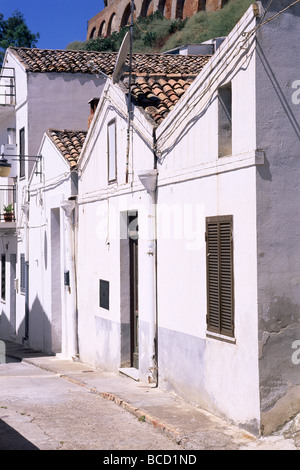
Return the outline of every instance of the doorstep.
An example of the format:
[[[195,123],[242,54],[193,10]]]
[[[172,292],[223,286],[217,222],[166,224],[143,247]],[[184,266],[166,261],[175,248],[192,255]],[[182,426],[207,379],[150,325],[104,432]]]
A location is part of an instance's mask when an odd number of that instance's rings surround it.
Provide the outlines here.
[[[119,368],[119,372],[131,378],[136,381],[139,381],[139,370],[133,367],[128,367],[130,368]]]

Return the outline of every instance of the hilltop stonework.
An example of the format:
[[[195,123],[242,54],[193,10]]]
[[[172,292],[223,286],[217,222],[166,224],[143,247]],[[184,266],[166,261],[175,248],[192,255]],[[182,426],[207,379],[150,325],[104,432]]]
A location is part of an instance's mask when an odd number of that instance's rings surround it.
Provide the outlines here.
[[[199,11],[203,10],[210,11],[215,11],[221,9],[227,0],[140,0],[136,0],[135,4],[134,19],[148,16],[158,10],[168,19],[174,19],[190,17]],[[88,21],[87,40],[108,36],[114,32],[125,26],[130,22],[131,10],[131,4],[126,0],[106,0],[104,9]]]

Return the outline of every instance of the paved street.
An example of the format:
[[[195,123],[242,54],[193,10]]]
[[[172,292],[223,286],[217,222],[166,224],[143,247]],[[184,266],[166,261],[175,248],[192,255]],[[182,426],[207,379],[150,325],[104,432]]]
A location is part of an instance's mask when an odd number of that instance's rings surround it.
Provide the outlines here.
[[[20,362],[0,365],[0,385],[1,389],[0,410],[0,450],[36,449],[45,450],[97,450],[163,449],[180,449],[180,447],[147,423],[140,421],[134,416],[111,401],[105,399],[72,382],[64,380],[57,374],[45,371],[28,364]]]
[[[141,382],[137,382],[125,376],[108,373],[78,362],[64,360],[57,356],[47,356],[13,343],[6,342],[5,347],[7,355],[2,355],[0,362],[0,450],[83,450],[128,451],[132,450],[177,452],[204,450],[298,450],[300,442],[299,415],[286,430],[275,436],[260,438],[184,401],[175,395]]]

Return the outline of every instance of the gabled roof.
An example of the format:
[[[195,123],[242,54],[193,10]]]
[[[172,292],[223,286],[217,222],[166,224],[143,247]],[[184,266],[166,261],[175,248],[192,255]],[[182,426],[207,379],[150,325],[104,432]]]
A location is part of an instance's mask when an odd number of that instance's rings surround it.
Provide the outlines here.
[[[10,47],[9,49],[23,64],[27,71],[41,73],[59,72],[72,73],[83,73],[94,74],[101,71],[110,77],[113,73],[118,53],[114,53],[87,51],[65,50],[55,50],[31,48],[20,48]],[[210,56],[192,56],[157,54],[133,54],[132,61],[132,68],[133,74],[144,75],[167,75],[171,74],[180,76],[185,75],[197,75],[210,58]],[[129,65],[129,56],[125,64]]]
[[[64,157],[69,164],[72,170],[77,166],[77,162],[81,152],[87,133],[86,131],[64,130],[48,129],[47,134],[51,140],[52,140],[56,147]]]
[[[184,78],[170,77],[167,76],[163,77],[137,77],[131,87],[132,100],[137,106],[141,106],[145,111],[153,120],[156,124],[160,124],[167,115],[174,107],[177,102],[189,87],[195,77]]]

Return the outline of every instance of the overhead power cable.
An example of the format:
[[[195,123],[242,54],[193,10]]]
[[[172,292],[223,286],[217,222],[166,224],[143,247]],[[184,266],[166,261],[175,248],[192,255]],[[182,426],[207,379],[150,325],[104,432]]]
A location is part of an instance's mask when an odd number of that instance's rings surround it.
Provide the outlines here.
[[[236,44],[233,50],[229,55],[233,58],[239,54],[241,50],[245,49],[245,45],[249,40],[255,33],[259,28],[271,21],[284,12],[296,4],[300,2],[300,0],[296,0],[286,7],[269,18],[267,20],[263,21],[266,15],[272,4],[273,0],[271,0],[263,15],[258,25],[253,28],[249,31],[242,34],[245,37],[237,44]],[[186,107],[181,120],[180,119],[180,123],[184,121],[186,116],[190,113],[191,109],[194,109],[195,107],[206,93],[211,87],[212,83],[213,82],[209,81],[208,85],[203,89],[198,97]],[[173,120],[164,130],[160,137],[164,136],[163,137],[163,143],[166,142],[169,136],[173,134],[174,130],[178,128],[178,120]],[[219,69],[218,74],[214,81],[215,82],[220,76],[227,66],[227,60],[221,69]],[[166,132],[170,125],[171,126],[171,127],[167,133]]]

